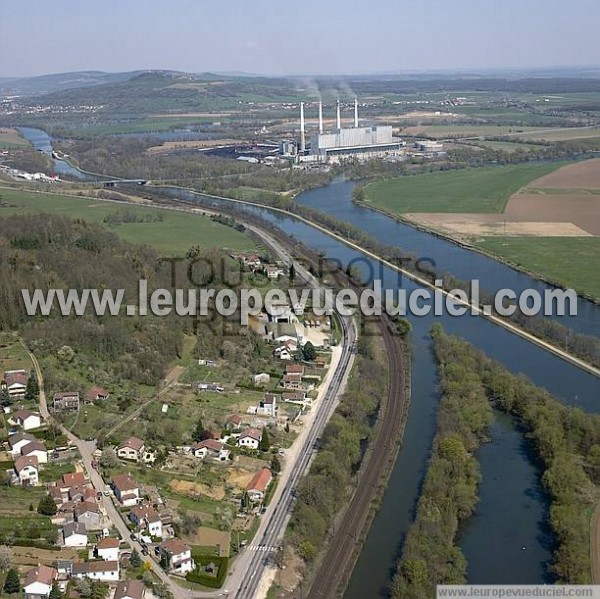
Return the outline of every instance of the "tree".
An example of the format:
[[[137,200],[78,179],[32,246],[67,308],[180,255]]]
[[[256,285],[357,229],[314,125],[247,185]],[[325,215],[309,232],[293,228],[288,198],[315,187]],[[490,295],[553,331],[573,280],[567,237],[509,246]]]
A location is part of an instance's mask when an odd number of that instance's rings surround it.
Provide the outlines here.
[[[290,284],[292,284],[295,280],[296,273],[296,269],[294,263],[292,262],[289,267],[288,273],[289,277]]]
[[[141,566],[142,561],[140,556],[139,553],[136,548],[134,548],[131,555],[130,560],[131,566],[135,568],[137,568]]]
[[[265,452],[269,451],[270,447],[270,441],[268,433],[266,428],[263,428],[262,435],[261,439],[259,443],[259,447],[260,451]]]
[[[10,594],[15,594],[20,592],[20,582],[19,577],[17,571],[12,567],[8,572],[5,580],[3,589],[5,593]]]
[[[281,463],[277,454],[276,454],[272,456],[271,465],[271,469],[274,474],[279,474],[281,471]]]
[[[200,442],[206,439],[211,437],[210,432],[205,429],[203,424],[202,419],[198,419],[196,426],[192,434],[192,439],[196,442]],[[205,435],[208,433],[208,437]]]
[[[313,344],[308,340],[302,347],[302,352],[305,360],[309,361],[313,361],[317,358],[317,353],[315,348]]]
[[[31,369],[27,382],[25,394],[25,399],[29,401],[38,401],[39,388],[36,375],[34,369]]]
[[[119,464],[117,456],[115,452],[112,448],[108,448],[103,449],[101,456],[99,460],[100,465],[104,468],[110,469],[115,467]]]
[[[286,422],[285,427],[284,429],[287,434],[288,432],[289,434],[290,430],[289,422]]]
[[[49,599],[61,599],[63,598],[63,594],[60,589],[59,583],[55,580],[52,585],[52,587],[49,595]]]
[[[48,494],[42,497],[38,505],[37,511],[41,514],[47,516],[54,516],[57,512],[57,506],[53,498]]]
[[[9,395],[8,390],[4,387],[3,386],[0,390],[0,404],[2,407],[6,407],[11,405],[11,399]]]
[[[356,185],[354,189],[352,194],[352,198],[354,202],[364,202],[366,196],[364,186],[360,185]]]
[[[91,597],[92,593],[91,581],[86,578],[82,578],[77,581],[76,586],[78,592],[80,596],[87,598]]]
[[[241,509],[242,511],[246,511],[250,505],[250,499],[248,494],[245,490],[241,498]]]

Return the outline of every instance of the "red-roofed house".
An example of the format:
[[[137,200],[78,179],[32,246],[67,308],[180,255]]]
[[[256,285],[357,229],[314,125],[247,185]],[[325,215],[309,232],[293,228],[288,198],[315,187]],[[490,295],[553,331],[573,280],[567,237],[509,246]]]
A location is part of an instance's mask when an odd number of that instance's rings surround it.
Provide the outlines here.
[[[262,438],[262,432],[255,428],[248,428],[242,432],[238,438],[237,445],[241,447],[246,447],[252,449],[258,449],[260,442]]]
[[[216,461],[224,461],[228,460],[231,452],[223,443],[213,439],[207,439],[192,446],[192,451],[195,457],[205,459],[207,456]]]
[[[163,542],[160,546],[161,554],[167,563],[170,571],[177,574],[184,575],[188,572],[194,570],[195,566],[194,562],[191,556],[191,548],[178,538],[173,538]]]
[[[77,486],[85,486],[86,482],[85,472],[75,472],[73,473],[68,473],[64,474],[61,480],[58,484],[62,490],[66,491],[72,487]]]
[[[110,537],[99,540],[97,544],[95,549],[95,553],[97,557],[103,559],[107,561],[118,561],[119,557],[119,548],[120,544],[118,539]]]
[[[72,573],[75,578],[88,578],[107,582],[114,581],[118,581],[119,577],[119,561],[103,561],[94,561],[74,563],[72,569]]]
[[[139,486],[127,473],[113,476],[112,481],[112,485],[115,495],[124,506],[128,507],[136,505],[140,496]]]
[[[57,579],[58,574],[56,569],[40,564],[27,572],[24,585],[25,599],[41,599],[49,596],[53,581]]]
[[[97,401],[103,401],[107,400],[109,396],[109,392],[102,388],[97,386],[92,387],[86,392],[84,400],[85,402],[89,403]]]
[[[20,456],[15,461],[14,468],[20,483],[25,486],[37,486],[39,483],[39,467],[37,458],[34,456]]]
[[[37,459],[39,464],[48,463],[48,453],[45,446],[42,442],[35,440],[37,441],[32,441],[25,445],[21,449],[21,455],[26,456],[35,456]]]
[[[6,371],[4,375],[3,385],[6,389],[11,399],[23,399],[25,396],[28,376],[25,370],[14,370],[10,371]]]
[[[145,446],[144,441],[135,437],[130,437],[117,446],[116,452],[118,457],[139,462],[143,457]]]
[[[140,505],[133,507],[128,518],[142,531],[146,531],[150,536],[157,537],[162,537],[163,535],[161,518],[156,509],[149,505]]]
[[[133,579],[118,582],[115,590],[114,599],[144,599],[145,593],[145,586],[141,581]]]
[[[304,365],[300,364],[289,364],[287,365],[286,366],[286,373],[289,374],[299,374],[303,377],[305,373],[305,369]]]
[[[251,501],[255,502],[262,501],[264,498],[266,490],[271,482],[272,478],[271,471],[265,467],[255,474],[255,475],[247,486],[246,490]]]
[[[225,426],[228,430],[239,430],[241,426],[242,422],[242,417],[236,414],[235,414],[228,417]]]

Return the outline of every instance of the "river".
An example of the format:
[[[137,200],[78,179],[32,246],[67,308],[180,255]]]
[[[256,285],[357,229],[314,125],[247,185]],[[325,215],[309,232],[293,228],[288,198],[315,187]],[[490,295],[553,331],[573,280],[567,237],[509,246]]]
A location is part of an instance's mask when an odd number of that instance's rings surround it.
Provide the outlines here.
[[[441,316],[409,317],[412,327],[412,398],[405,435],[379,510],[364,544],[344,599],[372,599],[386,597],[404,536],[413,518],[435,431],[435,417],[439,396],[436,365],[428,333],[433,322],[440,322],[449,333],[461,336],[515,373],[521,373],[549,391],[565,404],[578,406],[589,412],[600,413],[600,380],[482,317],[467,315],[458,318],[445,314]],[[540,484],[540,473],[523,438],[510,419],[498,416],[492,430],[492,442],[483,446],[479,453],[483,476],[477,512],[462,530],[460,543],[469,563],[468,577],[471,582],[534,583],[548,582],[553,539],[547,528],[548,500]],[[543,289],[546,285],[489,258],[401,224],[386,216],[351,204],[352,183],[336,182],[323,188],[302,194],[297,201],[345,219],[387,243],[397,242],[406,251],[431,258],[442,268],[463,279],[480,278],[483,288],[494,290],[500,287]],[[289,216],[265,208],[245,207],[249,211],[259,214],[308,246],[346,264],[357,260],[365,279],[381,278],[384,289],[404,288],[409,292],[417,288],[416,284],[312,227]],[[575,330],[598,334],[600,330],[600,308],[589,302],[580,301],[581,314],[567,323]],[[167,195],[193,201],[198,195],[174,188],[163,188]],[[207,199],[217,205],[224,200]]]

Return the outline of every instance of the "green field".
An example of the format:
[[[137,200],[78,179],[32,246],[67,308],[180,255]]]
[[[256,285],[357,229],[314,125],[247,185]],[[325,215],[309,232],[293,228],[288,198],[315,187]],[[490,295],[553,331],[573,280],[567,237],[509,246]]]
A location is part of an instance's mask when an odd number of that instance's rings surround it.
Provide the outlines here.
[[[600,280],[597,269],[600,262],[600,238],[585,237],[581,238],[573,238],[495,237],[489,237],[476,243],[476,247],[499,256],[531,272],[540,273],[548,280],[566,287],[574,288],[579,294],[585,294],[600,301]]]
[[[126,209],[142,214],[164,214],[164,220],[160,222],[124,223],[109,228],[130,243],[147,244],[168,255],[180,255],[196,244],[206,248],[216,247],[237,250],[252,250],[255,246],[253,241],[245,234],[201,216],[162,210],[140,206],[122,205],[89,198],[82,198],[53,194],[41,194],[18,189],[4,188],[0,187],[0,216],[15,214],[44,213],[61,214],[74,218],[81,218],[87,221],[101,223],[106,216]]]
[[[567,163],[555,163],[551,164],[524,164],[477,168],[456,171],[436,172],[374,182],[366,187],[366,201],[371,205],[394,214],[413,213],[502,213],[511,195],[530,182],[562,166]]]

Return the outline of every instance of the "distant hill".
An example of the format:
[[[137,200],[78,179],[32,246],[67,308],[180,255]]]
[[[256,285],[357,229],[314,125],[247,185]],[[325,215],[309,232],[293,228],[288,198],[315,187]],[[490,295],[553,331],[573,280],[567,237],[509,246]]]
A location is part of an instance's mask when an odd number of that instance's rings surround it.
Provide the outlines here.
[[[75,88],[88,87],[112,83],[124,82],[144,72],[138,71],[115,73],[108,73],[100,71],[82,71],[78,72],[61,73],[23,78],[0,78],[0,95],[35,95],[67,90]]]

